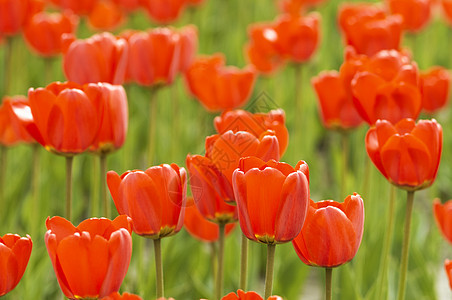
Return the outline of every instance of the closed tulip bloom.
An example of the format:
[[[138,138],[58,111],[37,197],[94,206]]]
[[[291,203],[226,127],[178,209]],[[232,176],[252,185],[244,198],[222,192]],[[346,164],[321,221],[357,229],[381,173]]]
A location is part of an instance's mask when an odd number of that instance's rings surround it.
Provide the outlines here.
[[[27,22],[31,19],[33,15],[43,10],[45,2],[41,0],[0,0],[0,36],[9,36],[17,34],[21,31]]]
[[[295,16],[299,16],[306,10],[311,7],[313,7],[321,4],[326,1],[324,0],[278,0],[278,6],[280,11],[284,13],[288,13]]]
[[[50,13],[42,12],[34,15],[24,28],[24,36],[29,46],[40,55],[47,57],[55,56],[61,53],[63,49],[62,38],[63,34],[74,34],[78,24],[78,17],[67,11],[62,13]]]
[[[259,137],[268,130],[273,131],[278,140],[280,157],[282,157],[286,149],[287,149],[289,136],[288,131],[285,125],[285,113],[283,109],[272,110],[267,113],[254,113],[254,114],[244,110],[236,109],[238,110],[226,111],[219,116],[215,117],[214,122],[215,129],[218,133],[222,134],[229,130],[238,131],[245,131],[249,132],[255,136]]]
[[[82,40],[76,40],[69,44],[64,52],[63,63],[64,72],[68,80],[81,84],[89,83],[106,82],[113,84],[122,84],[124,79],[127,66],[128,52],[128,46],[125,40],[114,36],[110,33],[106,32],[94,35],[88,39]]]
[[[353,98],[343,79],[337,71],[329,71],[327,72],[322,72],[319,76],[315,77],[311,81],[316,93],[320,108],[320,115],[324,126],[329,129],[337,129],[344,130],[356,128],[364,122],[357,111],[353,102]]]
[[[449,281],[449,285],[452,290],[452,261],[448,259],[446,259],[444,265],[447,276]]]
[[[142,0],[114,0],[112,1],[127,12],[135,11],[141,7],[141,3],[139,2]]]
[[[263,299],[260,295],[253,291],[245,292],[243,290],[239,289],[238,291],[237,289],[237,293],[232,292],[221,298],[221,300],[263,300]],[[271,296],[266,300],[282,300],[282,298],[278,296]]]
[[[180,64],[179,69],[180,72],[185,72],[190,66],[193,62],[198,49],[198,31],[196,26],[192,25],[187,25],[180,29],[179,33],[180,35],[181,50],[180,51],[181,57],[179,63]]]
[[[121,296],[118,292],[114,292],[108,296],[101,299],[102,300],[141,300],[143,299],[139,296],[134,294],[124,293]]]
[[[440,199],[435,199],[433,206],[433,210],[435,218],[437,225],[441,232],[448,242],[452,244],[452,199],[443,204],[438,200]]]
[[[403,25],[404,29],[413,32],[417,32],[423,29],[427,25],[431,18],[431,0],[388,0],[387,3],[389,7],[391,14],[398,14],[402,16],[403,20]]]
[[[295,168],[287,164],[273,160],[267,162],[255,157],[247,157],[240,160],[239,168],[234,171],[233,178],[233,186],[239,214],[239,220],[242,231],[247,238],[258,242],[272,245],[292,241],[300,232],[307,214],[309,195],[309,173],[307,164],[303,161],[298,162]]]
[[[442,7],[443,13],[446,20],[450,24],[452,24],[452,0],[441,0],[440,2]]]
[[[27,98],[20,96],[16,96],[14,97],[4,97],[0,106],[0,144],[4,146],[13,146],[20,143],[31,143],[35,141],[28,133],[22,125],[20,118],[16,115],[15,111],[23,109],[27,109],[29,105]]]
[[[22,237],[16,234],[6,234],[0,238],[0,296],[3,296],[15,288],[21,279],[24,273],[30,257],[32,249],[32,241],[30,236]]]
[[[276,46],[280,55],[285,59],[287,59],[296,63],[300,63],[308,61],[314,53],[318,46],[320,38],[320,15],[316,13],[312,13],[306,16],[301,16],[295,17],[288,14],[280,16],[276,21],[275,26],[275,30],[278,36],[278,38]]]
[[[116,28],[124,21],[125,15],[117,4],[111,1],[99,0],[93,8],[88,17],[89,24],[94,28],[98,30],[112,30]]]
[[[442,108],[444,108],[447,103],[449,97],[450,81],[450,74],[448,70],[442,67],[434,67],[429,70],[420,73],[420,87],[422,98],[422,109],[430,113],[434,113]]]
[[[166,24],[175,21],[180,15],[184,8],[186,4],[186,0],[142,0],[142,5],[146,10],[149,16],[154,22]]]
[[[252,67],[246,67],[242,70],[232,66],[225,66],[225,57],[221,54],[214,54],[216,55],[205,57],[201,57],[195,60],[185,73],[185,77],[188,88],[192,95],[197,98],[206,109],[210,111],[222,111],[239,107],[244,105],[250,97],[256,78],[256,73]]]
[[[102,153],[109,153],[118,149],[123,145],[127,134],[128,122],[128,110],[126,93],[123,87],[119,85],[113,85],[106,83],[98,83],[96,84],[88,84],[85,88],[85,92],[88,96],[97,105],[101,115],[99,132],[98,133],[90,148],[91,151]]]
[[[425,188],[431,185],[436,177],[440,161],[442,146],[442,127],[434,120],[421,120],[416,124],[414,120],[410,119],[403,119],[394,125],[385,120],[379,120],[368,132],[366,136],[366,146],[367,152],[372,161],[381,173],[393,184],[401,188],[409,191],[413,191]]]
[[[382,8],[374,5],[366,4],[346,4],[341,7],[339,13],[339,23],[344,34],[345,38],[346,44],[354,47],[358,53],[371,56],[382,50],[393,49],[399,49],[403,30],[403,24],[402,16],[398,15],[393,15],[387,16]]]
[[[300,233],[292,242],[296,252],[301,260],[307,265],[330,268],[339,266],[348,262],[354,257],[358,250],[362,239],[364,220],[364,206],[362,198],[357,193],[348,196],[343,203],[328,200],[316,202],[310,200],[308,211],[304,225]]]
[[[61,8],[61,9],[70,10],[74,13],[80,16],[84,15],[88,15],[92,11],[98,0],[50,0],[53,4]]]
[[[47,231],[45,237],[45,244],[61,289],[66,297],[70,299],[95,299],[104,297],[118,291],[128,269],[132,252],[131,221],[123,214],[112,221],[105,218],[93,218],[85,220],[76,227],[67,220],[61,217],[49,217],[46,221]]]
[[[378,119],[384,119],[389,121],[395,123],[404,118],[411,118],[416,119],[420,113],[422,101],[419,88],[419,76],[417,64],[411,61],[406,55],[395,50],[385,50],[378,53],[371,58],[366,65],[361,68],[356,74],[351,84],[356,108],[358,112],[365,121],[371,125],[375,123]]]
[[[184,168],[180,168],[175,164],[164,164],[149,168],[145,171],[135,170],[126,172],[120,176],[112,170],[107,173],[107,183],[114,202],[119,213],[128,215],[133,221],[133,231],[137,234],[153,239],[157,239],[176,234],[182,228],[186,203],[186,172]]]

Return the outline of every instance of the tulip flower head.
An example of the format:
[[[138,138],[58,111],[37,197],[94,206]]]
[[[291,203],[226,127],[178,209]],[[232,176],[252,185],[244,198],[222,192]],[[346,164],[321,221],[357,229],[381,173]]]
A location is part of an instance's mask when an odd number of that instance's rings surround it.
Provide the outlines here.
[[[88,17],[89,24],[94,28],[100,30],[112,30],[118,27],[124,21],[125,17],[124,13],[119,6],[115,3],[111,1],[103,0],[98,0],[95,5],[91,11]]]
[[[414,120],[410,119],[403,119],[394,125],[385,120],[378,120],[374,126],[370,128],[366,136],[366,146],[367,152],[372,161],[380,172],[391,183],[401,188],[409,191],[413,191],[429,187],[434,181],[436,177],[440,160],[442,148],[442,127],[434,120],[421,120],[416,124]]]
[[[220,300],[263,300],[263,299],[260,295],[253,291],[244,292],[244,291],[240,289],[236,291],[238,292],[236,293],[232,292],[221,298],[223,299]],[[266,300],[284,300],[279,296],[271,296]]]
[[[452,200],[447,201],[446,203],[442,204],[439,199],[434,199],[433,210],[436,222],[437,225],[441,232],[448,242],[452,244]]]
[[[176,234],[182,228],[186,203],[186,172],[184,168],[180,168],[175,164],[164,164],[149,168],[145,171],[138,170],[128,171],[120,176],[114,171],[107,172],[107,183],[114,202],[119,213],[128,215],[133,221],[133,231],[137,234],[153,239],[157,239]]]
[[[69,10],[76,14],[80,16],[84,16],[89,15],[89,14],[93,9],[99,0],[50,0],[53,4],[64,10]]]
[[[24,273],[30,257],[32,249],[32,241],[30,236],[22,237],[16,234],[6,234],[0,238],[0,297],[3,296],[15,288],[21,279]]]
[[[19,143],[31,143],[35,141],[28,133],[22,125],[20,118],[16,115],[15,111],[19,111],[22,109],[27,109],[29,105],[26,97],[20,96],[13,97],[4,97],[0,106],[0,145],[7,146],[13,146]]]
[[[123,293],[121,296],[118,292],[114,292],[108,296],[101,299],[102,300],[143,300],[140,296],[132,294],[127,293]]]
[[[162,24],[167,24],[174,21],[178,18],[185,7],[187,0],[142,0],[142,5],[146,10],[150,18],[155,22]]]
[[[35,14],[43,10],[45,4],[43,0],[0,0],[0,36],[11,36],[19,33],[29,21],[33,16]]]
[[[62,217],[48,218],[46,222],[47,230],[45,237],[46,246],[60,286],[65,296],[71,299],[81,299],[102,298],[118,291],[127,271],[131,257],[132,250],[131,221],[123,214],[112,221],[105,218],[93,218],[85,220],[76,227]]]
[[[442,0],[440,1],[444,17],[449,24],[452,24],[452,0]]]
[[[452,261],[448,259],[446,259],[444,265],[445,270],[449,281],[449,285],[452,290]]]
[[[421,72],[420,77],[420,89],[422,97],[422,107],[426,112],[433,113],[439,110],[444,107],[447,103],[449,97],[450,83],[450,74],[448,70],[442,67],[434,67],[429,70],[424,72]]]
[[[421,30],[426,27],[431,18],[431,10],[432,0],[387,0],[387,4],[392,15],[393,14],[398,14],[402,16],[404,29],[413,32],[417,32]]]
[[[247,238],[264,244],[275,244],[289,242],[298,235],[303,225],[307,212],[309,196],[309,173],[307,164],[303,161],[298,162],[295,168],[285,163],[270,160],[266,162],[256,157],[241,158],[238,168],[233,173],[233,186],[239,214],[239,221],[242,231]]]

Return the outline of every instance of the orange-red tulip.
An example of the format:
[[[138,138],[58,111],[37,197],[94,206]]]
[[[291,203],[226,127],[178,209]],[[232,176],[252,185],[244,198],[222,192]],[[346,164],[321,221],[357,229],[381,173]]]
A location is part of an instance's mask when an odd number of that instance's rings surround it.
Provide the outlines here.
[[[44,6],[44,1],[40,0],[0,0],[0,36],[7,36],[14,35],[20,32],[28,21],[32,18],[33,15],[43,10]]]
[[[350,88],[347,88],[347,84],[337,71],[329,71],[327,72],[322,72],[319,76],[312,78],[312,84],[315,90],[320,107],[320,114],[324,127],[331,129],[342,129],[346,130],[355,128],[362,124],[363,120],[358,113],[353,102],[353,98],[350,92]]]
[[[340,26],[345,36],[346,44],[354,47],[358,53],[372,56],[381,50],[390,49],[399,49],[400,45],[403,27],[402,24],[402,17],[399,15],[393,15],[387,16],[382,7],[371,4],[345,4],[340,9],[338,18]]]
[[[448,259],[446,259],[444,265],[447,276],[449,281],[449,285],[452,290],[452,261]]]
[[[252,67],[246,67],[242,70],[231,66],[225,66],[225,57],[221,54],[216,54],[212,56],[197,58],[193,64],[188,69],[185,74],[186,82],[189,90],[201,103],[208,111],[222,111],[236,108],[242,106],[248,101],[255,83],[256,73]]]
[[[452,0],[440,0],[443,11],[445,19],[450,23],[448,24],[452,24]]]
[[[118,85],[111,85],[107,83],[98,83],[96,84],[89,84],[84,89],[89,98],[94,100],[95,105],[99,107],[98,109],[101,113],[100,126],[99,131],[90,149],[91,151],[103,153],[108,153],[120,148],[123,144],[126,137],[128,125],[128,110],[126,93],[123,87]]]
[[[6,234],[2,237],[0,237],[0,296],[3,296],[15,288],[21,279],[24,273],[30,257],[32,249],[32,241],[30,236],[22,237],[16,234]]]
[[[35,141],[28,133],[24,127],[23,127],[19,117],[16,115],[15,111],[28,107],[28,101],[26,97],[20,96],[16,96],[14,97],[4,97],[1,104],[0,109],[0,144],[4,146],[11,146],[15,145],[19,143],[30,143]]]
[[[156,22],[166,24],[175,21],[179,16],[183,10],[186,4],[186,0],[141,0],[143,6],[146,10],[151,19]]]
[[[233,186],[239,214],[239,220],[242,231],[247,238],[261,243],[272,244],[284,243],[293,240],[300,232],[307,213],[309,197],[309,173],[307,164],[303,161],[298,162],[295,168],[287,164],[273,160],[267,162],[255,157],[247,157],[240,160],[239,167],[233,173]]]
[[[413,191],[425,188],[431,185],[436,177],[440,161],[442,146],[442,127],[434,120],[421,120],[416,125],[413,119],[403,119],[394,125],[385,120],[379,120],[368,132],[366,136],[366,146],[367,152],[372,161],[378,169],[391,183],[409,191]]]
[[[308,211],[304,225],[300,233],[292,242],[296,252],[301,260],[308,265],[330,268],[339,266],[353,259],[358,250],[362,239],[364,220],[364,206],[362,198],[356,193],[347,197],[343,203],[328,200],[317,202],[310,200]]]
[[[42,12],[34,15],[24,28],[24,36],[29,46],[40,55],[47,57],[54,56],[60,54],[63,49],[62,38],[63,34],[74,34],[78,24],[78,17],[68,11],[61,13],[50,13]]]
[[[175,164],[164,164],[149,168],[145,171],[135,170],[126,172],[120,176],[114,171],[107,172],[107,183],[114,202],[119,213],[128,215],[133,221],[133,231],[137,234],[153,239],[157,239],[175,234],[182,228],[185,208],[186,204],[186,172],[184,168],[180,168]]]
[[[190,205],[188,204],[185,211],[184,224],[185,229],[189,232],[190,235],[199,240],[205,242],[214,242],[218,240],[219,236],[219,226],[215,223],[208,220],[200,213],[196,205]],[[236,223],[230,223],[225,226],[225,234],[228,235],[235,227]],[[194,204],[193,197],[187,201]]]
[[[448,242],[452,244],[452,199],[443,204],[438,200],[440,199],[435,199],[433,206],[434,215],[437,225],[441,231],[441,232]]]
[[[267,113],[250,113],[250,112],[238,109],[239,110],[227,111],[223,112],[220,116],[215,117],[214,122],[215,129],[218,133],[222,134],[229,130],[238,131],[245,131],[249,132],[255,136],[259,137],[269,130],[274,132],[278,140],[280,157],[282,157],[288,145],[288,131],[285,125],[285,114],[284,110],[280,109],[273,110]]]
[[[121,296],[118,292],[114,292],[108,296],[101,299],[102,300],[142,300],[142,298],[140,296],[132,294],[127,293],[123,293]]]
[[[315,6],[316,6],[320,4],[326,0],[278,0],[278,6],[280,10],[284,13],[288,13],[294,16],[300,16],[307,8]]]
[[[239,289],[238,291],[237,289],[237,294],[233,292],[232,292],[221,298],[223,299],[220,300],[263,300],[263,299],[260,295],[253,291],[245,292],[243,290]],[[266,300],[281,300],[283,299],[279,296],[271,296]]]
[[[19,107],[14,107],[14,111],[21,120],[28,132],[32,137],[49,151],[62,155],[74,155],[85,151],[93,142],[97,135],[99,127],[99,117],[100,113],[94,99],[89,97],[93,89],[100,89],[102,86],[93,84],[83,86],[70,82],[61,83],[56,81],[45,88],[29,89],[29,107],[25,104]]]
[[[125,40],[121,38],[117,38],[110,33],[106,33],[97,34],[85,40],[76,40],[71,43],[64,49],[63,66],[66,77],[71,81],[81,84],[89,83],[106,82],[113,84],[122,84],[124,79],[127,66],[128,52],[128,46]]]
[[[128,269],[132,252],[131,221],[123,214],[112,221],[105,218],[93,218],[85,220],[76,227],[62,217],[53,217],[46,220],[47,231],[45,237],[46,247],[61,289],[66,297],[70,299],[95,299],[104,297],[118,291]]]
[[[180,66],[179,67],[179,71],[184,72],[188,69],[193,62],[198,49],[198,31],[196,26],[192,25],[187,25],[180,29],[179,33],[180,35],[181,50],[180,51],[181,57],[179,62]]]
[[[403,20],[402,24],[405,30],[413,32],[417,32],[423,29],[427,25],[431,18],[431,8],[432,0],[387,0],[390,12],[393,14],[398,14],[402,16]]]
[[[98,1],[99,0],[50,0],[53,4],[63,9],[71,10],[71,11],[80,16],[83,15],[87,15],[91,12]]]
[[[420,89],[422,97],[422,109],[430,113],[434,113],[444,107],[447,103],[449,95],[450,83],[450,74],[448,70],[442,67],[434,67],[429,70],[420,73]]]
[[[94,28],[100,30],[112,30],[118,27],[123,21],[125,17],[120,7],[115,3],[111,1],[99,0],[95,5],[89,14],[88,19],[90,25]]]
[[[384,50],[371,57],[369,61],[357,72],[352,82],[352,90],[357,111],[366,122],[372,125],[379,119],[385,119],[393,123],[395,123],[404,118],[411,118],[416,119],[420,113],[422,102],[419,87],[419,77],[417,64],[413,62],[404,54],[395,50]]]
[[[305,62],[311,58],[318,46],[320,38],[320,15],[316,13],[312,13],[306,16],[299,16],[295,17],[288,14],[280,16],[276,21],[274,27],[278,37],[276,45],[276,48],[281,56],[285,59],[298,63]]]
[[[113,2],[126,11],[129,12],[139,9],[141,5],[141,0],[112,0]]]

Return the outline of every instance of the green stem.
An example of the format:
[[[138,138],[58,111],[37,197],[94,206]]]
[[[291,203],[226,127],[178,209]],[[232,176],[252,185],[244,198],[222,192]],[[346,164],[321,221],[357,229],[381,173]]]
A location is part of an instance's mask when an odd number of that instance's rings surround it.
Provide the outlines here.
[[[224,259],[224,255],[225,233],[225,222],[221,222],[217,225],[219,225],[219,230],[218,249],[218,253],[217,260],[218,258],[217,267],[217,272],[215,288],[215,298],[216,300],[220,300],[223,292],[223,279]]]
[[[387,275],[388,264],[389,260],[389,255],[391,248],[391,244],[394,227],[395,205],[395,199],[396,187],[391,184],[390,191],[389,203],[388,214],[387,228],[385,234],[385,238],[383,246],[383,252],[381,257],[380,268],[379,283],[378,281],[377,291],[378,295],[377,299],[382,299],[386,299],[387,295],[385,295],[384,298],[381,296],[386,293],[383,291],[386,290],[385,284]]]
[[[212,241],[210,244],[209,242],[210,249],[211,263],[212,267],[213,281],[214,282],[216,283],[217,271],[217,265],[216,267],[217,261],[216,262],[217,256],[217,252],[214,241],[213,243]]]
[[[0,146],[0,206],[4,212],[6,211],[5,192],[5,175],[7,167],[7,147],[3,146]],[[5,217],[5,215],[2,216]]]
[[[340,193],[340,199],[345,199],[346,194],[345,196],[347,185],[348,165],[349,140],[349,137],[348,132],[343,131],[342,133],[341,131],[342,154],[342,171]]]
[[[158,88],[155,87],[151,89],[151,93],[149,109],[149,131],[148,152],[148,165],[152,167],[154,159],[155,153],[155,141],[156,129],[157,105],[157,98]]]
[[[53,80],[53,67],[55,59],[56,58],[50,57],[46,57],[45,59],[44,57],[45,73],[44,79],[45,81],[44,86],[46,86],[52,82]]]
[[[171,102],[172,108],[172,113],[169,117],[173,120],[172,125],[172,141],[180,141],[180,130],[179,126],[181,122],[180,123],[179,111],[180,103],[179,94],[177,82],[175,82],[171,88],[172,96],[171,94],[172,104]],[[171,156],[173,161],[174,161],[180,157],[178,154],[179,147],[177,147],[173,146],[172,148],[171,146],[172,151]]]
[[[247,279],[248,258],[248,244],[249,242],[247,237],[243,234],[242,233],[241,242],[241,257],[240,280],[240,284],[239,288],[245,291],[246,291]]]
[[[5,65],[4,74],[4,78],[3,95],[9,95],[11,91],[12,66],[13,38],[11,37],[7,37],[6,40],[5,44],[4,57],[4,67]]]
[[[362,191],[362,195],[367,195],[369,194],[370,184],[371,166],[371,161],[367,154],[365,156],[365,162],[364,175]]]
[[[98,180],[100,171],[99,170],[99,165],[97,161],[97,157],[94,155],[91,156],[92,160],[91,159],[92,168],[93,172],[92,179],[93,184],[91,192],[91,216],[99,216],[99,201],[100,203],[99,194],[99,189],[100,189]]]
[[[40,216],[39,211],[39,204],[40,182],[40,145],[37,143],[33,145],[33,150],[32,158],[33,156],[32,169],[32,215],[31,213],[32,218],[31,223],[34,232],[39,226],[38,221]]]
[[[163,269],[161,251],[161,239],[159,238],[154,240],[155,264],[156,264],[156,291],[157,299],[163,297],[164,297],[164,288]]]
[[[325,299],[327,300],[331,300],[332,298],[332,268],[325,268],[326,273],[325,288]]]
[[[101,190],[101,196],[103,204],[104,210],[104,214],[106,218],[110,218],[111,217],[110,212],[110,208],[107,196],[106,176],[107,170],[107,157],[105,153],[101,153],[99,157],[100,163],[100,170]]]
[[[304,66],[300,63],[296,63],[294,66],[295,72],[295,100],[296,106],[295,104],[296,112],[297,114],[301,113],[301,112],[303,108],[303,100],[301,96],[302,80],[302,66]],[[300,120],[300,118],[295,118],[295,120]]]
[[[266,267],[265,288],[265,294],[264,299],[268,299],[271,295],[272,293],[273,279],[274,265],[274,261],[276,245],[274,244],[268,244],[267,247],[267,258]]]
[[[70,221],[71,221],[72,205],[72,172],[73,160],[73,156],[67,156],[66,159],[66,219]]]
[[[404,232],[404,237],[402,249],[400,270],[399,285],[398,291],[398,295],[397,299],[402,300],[405,298],[406,282],[407,271],[408,263],[409,252],[410,232],[411,223],[412,211],[414,200],[414,191],[407,191],[407,201]]]

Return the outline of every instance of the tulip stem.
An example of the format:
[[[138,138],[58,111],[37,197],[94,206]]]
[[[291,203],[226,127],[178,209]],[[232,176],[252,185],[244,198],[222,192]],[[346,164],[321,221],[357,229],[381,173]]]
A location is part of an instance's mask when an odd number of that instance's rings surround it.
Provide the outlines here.
[[[53,75],[53,67],[55,59],[52,57],[48,57],[44,58],[45,71],[45,74],[44,78],[45,82],[44,86],[48,85],[51,81],[52,83]]]
[[[391,247],[391,244],[394,227],[395,205],[395,199],[396,187],[391,184],[390,191],[389,203],[388,214],[387,228],[385,234],[385,238],[383,246],[383,252],[381,258],[379,280],[377,288],[378,297],[376,298],[379,299],[386,299],[386,295],[384,298],[382,296],[383,292],[384,294],[383,290],[385,290],[385,284],[389,259],[389,255]]]
[[[268,244],[267,247],[267,256],[266,269],[265,288],[264,299],[268,299],[271,295],[272,293],[273,279],[274,265],[274,261],[276,245],[274,244]]]
[[[179,126],[181,122],[180,123],[179,109],[180,103],[178,86],[175,82],[171,88],[171,96],[172,100],[171,104],[172,108],[172,114],[168,117],[173,120],[172,125],[172,141],[180,141],[180,130]],[[171,146],[172,151],[171,156],[173,161],[179,158],[178,152],[181,148],[173,146],[172,148]]]
[[[154,246],[156,270],[156,291],[157,299],[160,298],[164,297],[164,290],[163,269],[162,263],[161,248],[161,240],[159,237],[158,239],[154,239]]]
[[[11,91],[11,88],[12,68],[13,37],[6,37],[5,47],[4,54],[4,65],[5,67],[3,76],[4,76],[3,96],[8,95],[9,95]]]
[[[110,218],[110,208],[107,196],[106,178],[107,168],[107,157],[105,153],[101,153],[99,157],[100,163],[100,169],[101,189],[101,195],[103,203],[104,209],[104,214],[106,218]]]
[[[149,109],[149,130],[148,153],[148,165],[152,167],[154,159],[155,153],[155,140],[156,130],[157,106],[157,100],[158,88],[154,87],[152,88],[151,89],[151,93]]]
[[[213,282],[215,282],[216,284],[217,269],[216,265],[217,261],[216,262],[217,256],[216,246],[214,242],[210,242],[212,243],[209,243],[210,247],[211,261],[213,278]]]
[[[405,298],[406,282],[407,271],[408,263],[409,252],[410,232],[412,212],[413,205],[414,199],[414,191],[407,191],[407,201],[405,221],[404,234],[404,238],[402,248],[401,260],[399,282],[398,295],[397,299],[402,300]]]
[[[6,207],[5,198],[5,190],[4,192],[5,184],[5,176],[7,164],[7,149],[4,145],[0,145],[0,205],[1,209],[5,212],[7,211]],[[7,217],[3,214],[3,218]]]
[[[72,200],[72,172],[73,160],[73,156],[67,156],[66,159],[66,219],[70,221],[71,221]]]
[[[225,233],[225,225],[227,225],[223,222],[221,222],[217,225],[219,225],[219,230],[218,249],[217,260],[218,258],[217,268],[217,272],[215,288],[215,298],[216,300],[220,300],[221,297],[223,292],[223,279],[224,259],[224,255]]]
[[[241,242],[241,259],[240,280],[240,284],[239,288],[245,291],[246,291],[247,279],[248,258],[248,244],[249,242],[247,237],[243,234],[242,233]]]
[[[332,268],[325,268],[326,273],[325,288],[325,299],[327,300],[331,300],[332,298]]]
[[[340,192],[340,199],[344,199],[346,195],[345,196],[347,185],[348,164],[349,141],[349,137],[348,133],[344,131],[344,132],[341,133],[342,153],[342,174]]]
[[[33,231],[39,228],[38,219],[39,221],[39,211],[40,213],[38,202],[39,204],[40,181],[40,145],[37,143],[33,145],[33,149],[32,160],[33,158],[32,167],[32,221],[31,223]]]
[[[91,216],[98,216],[100,215],[99,210],[99,206],[100,206],[99,202],[101,201],[99,197],[99,181],[97,180],[100,176],[99,165],[96,157],[93,154],[91,163],[92,165],[92,170],[93,174],[92,179],[93,177],[92,183],[93,181],[92,189],[91,198],[92,196],[91,203]]]

